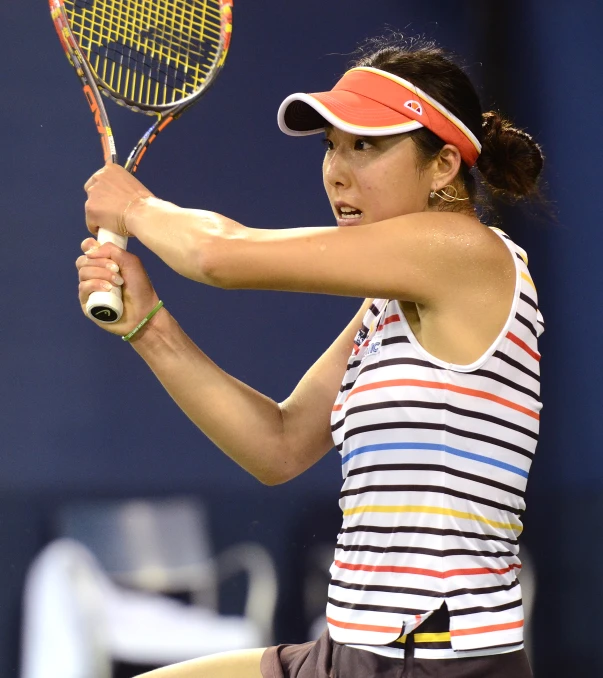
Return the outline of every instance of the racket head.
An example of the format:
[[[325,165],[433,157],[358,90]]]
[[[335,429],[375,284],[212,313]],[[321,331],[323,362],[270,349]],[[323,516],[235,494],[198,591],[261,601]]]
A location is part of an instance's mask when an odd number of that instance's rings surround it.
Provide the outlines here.
[[[63,23],[61,39],[72,44],[87,63],[93,78],[99,90],[117,102],[138,112],[161,114],[176,108],[185,107],[204,92],[214,80],[223,65],[229,48],[232,28],[232,0],[50,0],[51,7],[60,7]]]

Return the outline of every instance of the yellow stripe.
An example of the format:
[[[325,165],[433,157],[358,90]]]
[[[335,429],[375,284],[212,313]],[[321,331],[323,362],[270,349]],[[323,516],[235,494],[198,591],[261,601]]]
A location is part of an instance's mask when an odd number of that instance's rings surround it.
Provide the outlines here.
[[[523,529],[520,525],[495,521],[487,519],[480,515],[457,511],[445,508],[415,505],[388,506],[384,505],[366,505],[344,510],[343,516],[366,512],[385,513],[420,513],[444,515],[481,522],[497,528],[516,531]]]
[[[521,277],[533,287],[536,292],[536,288],[534,283],[530,277],[530,276],[523,272],[521,273]]]
[[[414,634],[414,638],[416,642],[430,643],[443,642],[450,642],[451,638],[450,636],[450,632],[441,632],[439,633],[418,633]],[[408,635],[404,635],[396,640],[397,643],[405,643]]]
[[[518,247],[518,253],[527,266],[528,266],[528,260],[527,253],[522,249]],[[503,235],[507,237],[509,237],[504,231],[496,227],[490,227],[490,230],[492,230],[502,234]]]

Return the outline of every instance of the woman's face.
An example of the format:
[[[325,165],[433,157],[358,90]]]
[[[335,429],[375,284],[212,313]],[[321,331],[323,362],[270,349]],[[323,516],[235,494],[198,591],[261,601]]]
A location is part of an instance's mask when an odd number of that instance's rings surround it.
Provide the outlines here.
[[[414,142],[408,134],[379,137],[361,137],[330,127],[325,132],[326,151],[323,166],[323,178],[326,191],[339,226],[364,225],[407,214],[425,211],[428,207],[428,199],[432,181],[432,171],[419,172]]]

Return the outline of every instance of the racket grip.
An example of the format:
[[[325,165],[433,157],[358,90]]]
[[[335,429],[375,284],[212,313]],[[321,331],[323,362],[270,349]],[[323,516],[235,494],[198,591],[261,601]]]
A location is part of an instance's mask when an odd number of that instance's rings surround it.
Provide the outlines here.
[[[113,323],[119,321],[123,313],[122,292],[120,286],[113,286],[111,291],[104,292],[98,291],[91,294],[86,305],[86,315],[90,318],[105,323]],[[122,249],[127,249],[127,242],[128,238],[104,229],[99,229],[97,236],[97,240],[100,245],[110,241]]]

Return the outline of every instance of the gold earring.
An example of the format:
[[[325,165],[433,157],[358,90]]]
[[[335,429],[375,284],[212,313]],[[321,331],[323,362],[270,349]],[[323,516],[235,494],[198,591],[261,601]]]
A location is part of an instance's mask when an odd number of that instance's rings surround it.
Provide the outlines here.
[[[437,195],[438,197],[446,202],[451,203],[457,201],[466,201],[470,199],[468,197],[464,198],[458,197],[458,191],[454,185],[448,185],[437,191],[431,191],[430,196],[432,198]],[[450,193],[453,191],[453,194]]]

